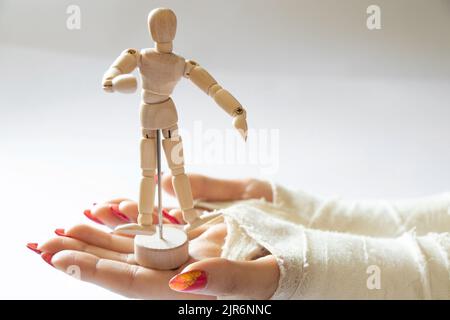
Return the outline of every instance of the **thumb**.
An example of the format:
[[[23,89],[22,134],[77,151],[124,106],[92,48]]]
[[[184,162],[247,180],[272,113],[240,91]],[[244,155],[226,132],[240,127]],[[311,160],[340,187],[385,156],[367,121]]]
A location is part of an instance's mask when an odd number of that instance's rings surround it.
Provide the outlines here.
[[[169,282],[170,288],[176,291],[197,293],[201,294],[217,296],[227,296],[231,295],[243,298],[252,299],[268,299],[273,295],[278,286],[279,276],[279,270],[278,265],[274,256],[270,255],[253,261],[234,261],[221,258],[213,258],[207,259],[190,264],[179,274],[173,277]]]

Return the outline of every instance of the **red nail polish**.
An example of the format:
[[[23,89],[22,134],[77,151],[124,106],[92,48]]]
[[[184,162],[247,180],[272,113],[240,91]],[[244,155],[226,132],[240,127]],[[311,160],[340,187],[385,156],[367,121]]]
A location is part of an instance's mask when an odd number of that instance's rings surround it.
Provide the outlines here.
[[[65,229],[59,228],[57,229],[54,230],[54,231],[56,235],[61,236],[67,236],[65,233]]]
[[[177,291],[188,291],[201,290],[206,286],[207,282],[207,275],[205,271],[199,270],[193,270],[183,273],[179,274],[173,277],[169,282],[169,287]]]
[[[172,224],[180,224],[180,223],[176,218],[171,215],[170,215],[166,209],[163,209],[162,211],[163,217],[164,217],[169,220]]]
[[[52,253],[45,252],[41,254],[42,259],[46,262],[53,267],[54,267],[54,266],[51,261],[54,254]]]
[[[25,246],[27,246],[27,248],[33,251],[38,254],[40,254],[43,252],[37,249],[38,245],[38,243],[29,243]]]
[[[92,214],[90,210],[88,209],[84,211],[84,215],[89,219],[99,224],[104,225],[104,223],[94,216]]]
[[[125,222],[129,222],[131,221],[128,216],[127,216],[120,211],[119,209],[119,205],[117,204],[110,204],[109,206],[112,214],[121,220]]]

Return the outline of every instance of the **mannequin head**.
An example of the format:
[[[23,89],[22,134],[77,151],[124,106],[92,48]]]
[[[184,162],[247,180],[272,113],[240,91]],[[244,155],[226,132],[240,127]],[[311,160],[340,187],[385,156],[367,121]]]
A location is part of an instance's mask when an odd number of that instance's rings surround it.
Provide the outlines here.
[[[149,31],[153,40],[155,41],[157,50],[163,52],[172,52],[172,42],[174,39],[176,34],[177,20],[175,13],[171,10],[166,8],[158,8],[151,11],[148,16],[148,23]]]

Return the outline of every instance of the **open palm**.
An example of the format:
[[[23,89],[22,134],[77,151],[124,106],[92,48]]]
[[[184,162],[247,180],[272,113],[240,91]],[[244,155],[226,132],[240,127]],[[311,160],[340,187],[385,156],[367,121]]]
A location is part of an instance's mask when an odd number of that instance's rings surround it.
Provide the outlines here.
[[[278,284],[279,271],[274,257],[269,255],[253,261],[245,262],[232,261],[220,258],[222,248],[227,232],[224,222],[215,224],[202,226],[188,233],[190,259],[186,264],[174,270],[160,271],[139,266],[134,259],[134,238],[109,233],[85,224],[78,225],[66,230],[59,229],[55,232],[60,236],[50,239],[40,246],[30,247],[39,254],[49,263],[59,270],[67,272],[76,266],[81,280],[93,283],[128,297],[144,299],[214,299],[219,295],[235,295],[247,298],[270,298]],[[221,201],[264,197],[271,201],[271,188],[264,182],[254,180],[219,180],[197,175],[190,176],[194,198],[200,198],[212,201]],[[85,215],[94,221],[113,228],[120,224],[136,221],[138,212],[136,202],[126,199],[115,199],[108,202],[95,205],[91,210],[86,210]],[[174,276],[194,270],[201,270],[207,277],[201,287],[184,287],[180,290],[175,286],[169,287],[169,282]],[[175,209],[170,214],[165,213],[164,223],[183,223],[181,212]],[[162,182],[165,191],[173,195],[170,177],[165,177]]]

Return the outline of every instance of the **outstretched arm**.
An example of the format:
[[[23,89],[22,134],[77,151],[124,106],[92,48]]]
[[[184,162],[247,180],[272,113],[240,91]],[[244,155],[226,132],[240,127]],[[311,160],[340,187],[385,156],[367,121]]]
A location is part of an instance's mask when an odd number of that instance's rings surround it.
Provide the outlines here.
[[[197,63],[191,60],[186,61],[184,76],[189,79],[203,91],[214,99],[219,106],[233,118],[233,126],[238,130],[242,137],[246,140],[248,127],[247,128],[246,111],[242,106],[237,99],[232,96],[227,90],[223,89],[209,73]]]
[[[137,67],[139,59],[139,52],[135,49],[128,49],[123,51],[120,56],[116,59],[105,73],[102,80],[103,89],[107,92],[114,92],[113,84],[113,80],[118,76],[130,73]],[[131,83],[131,88],[136,80],[133,76],[132,78],[126,78],[130,81],[134,83]]]

